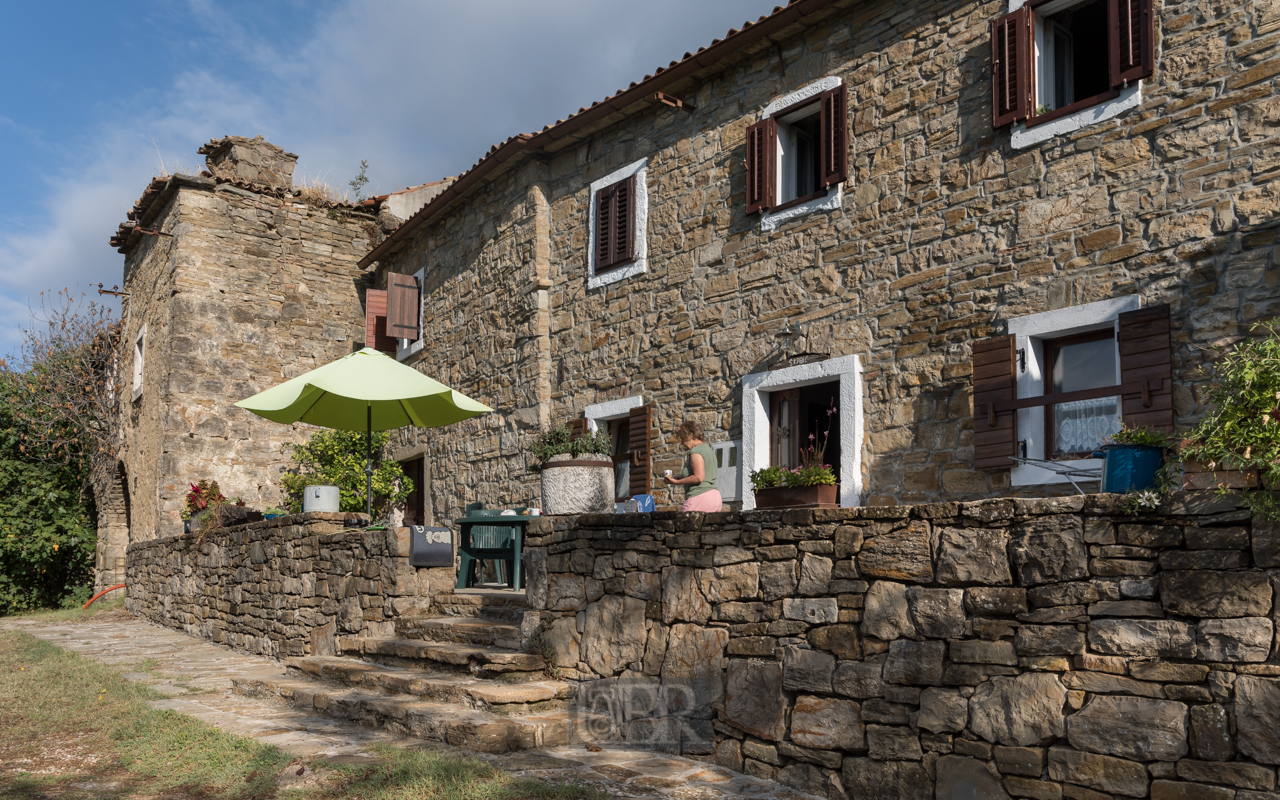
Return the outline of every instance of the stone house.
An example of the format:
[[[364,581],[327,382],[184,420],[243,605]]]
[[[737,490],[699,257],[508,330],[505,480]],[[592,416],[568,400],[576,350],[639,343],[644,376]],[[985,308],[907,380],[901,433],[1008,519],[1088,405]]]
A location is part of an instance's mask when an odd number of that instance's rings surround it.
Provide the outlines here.
[[[108,586],[123,580],[125,549],[130,542],[182,533],[181,511],[190,482],[216,479],[224,493],[260,508],[280,502],[280,474],[289,462],[286,444],[305,441],[307,432],[267,421],[232,406],[235,401],[350,352],[362,326],[364,278],[356,262],[370,247],[376,210],[330,202],[292,187],[292,175],[297,156],[262,140],[230,136],[202,146],[208,169],[199,176],[175,175],[153,179],[110,242],[125,256],[121,373],[125,378],[117,484],[100,506],[97,583]]]
[[[657,476],[681,463],[671,431],[686,416],[701,422],[720,451],[722,492],[733,506],[753,507],[745,476],[760,466],[796,464],[802,444],[826,430],[826,409],[838,408],[825,459],[838,467],[841,505],[879,505],[1072,491],[1061,476],[1010,456],[1088,464],[1102,437],[1124,423],[1186,430],[1203,411],[1209,349],[1241,338],[1253,323],[1280,314],[1276,197],[1280,5],[1259,1],[1212,3],[1099,0],[897,3],[866,0],[796,0],[549,126],[502,141],[361,258],[387,294],[387,322],[402,335],[379,346],[498,411],[446,430],[402,433],[395,456],[416,462],[427,488],[419,513],[458,511],[465,502],[522,503],[538,495],[524,452],[537,430],[560,423],[608,430],[615,441],[619,499],[644,490],[676,503]]]

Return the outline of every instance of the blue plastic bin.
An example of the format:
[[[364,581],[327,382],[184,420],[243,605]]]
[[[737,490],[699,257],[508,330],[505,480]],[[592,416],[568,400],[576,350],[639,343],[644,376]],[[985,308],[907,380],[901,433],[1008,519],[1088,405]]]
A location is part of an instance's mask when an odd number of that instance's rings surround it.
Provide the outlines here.
[[[1138,491],[1155,487],[1159,472],[1164,462],[1164,449],[1156,446],[1124,444],[1108,444],[1101,448],[1101,455],[1104,459],[1101,486],[1101,491],[1105,493],[1124,493],[1131,490]]]

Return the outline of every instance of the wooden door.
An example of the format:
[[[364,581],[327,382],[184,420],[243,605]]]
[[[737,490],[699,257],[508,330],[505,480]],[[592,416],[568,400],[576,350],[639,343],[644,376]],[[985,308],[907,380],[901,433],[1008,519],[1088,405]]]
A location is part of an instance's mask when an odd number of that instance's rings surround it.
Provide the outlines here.
[[[791,468],[799,464],[799,418],[799,389],[777,391],[770,393],[770,465]]]

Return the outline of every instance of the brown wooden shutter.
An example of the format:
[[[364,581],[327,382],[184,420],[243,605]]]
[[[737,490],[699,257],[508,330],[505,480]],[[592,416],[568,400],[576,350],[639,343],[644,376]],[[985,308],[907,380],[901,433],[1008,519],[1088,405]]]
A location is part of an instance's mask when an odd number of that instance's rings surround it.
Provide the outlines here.
[[[387,304],[387,332],[390,336],[415,341],[419,338],[420,292],[417,277],[396,273],[388,273]]]
[[[1127,82],[1149,77],[1154,69],[1154,38],[1152,4],[1151,0],[1109,0],[1110,44],[1110,72],[1113,87],[1119,88]]]
[[[586,417],[580,417],[570,421],[569,426],[571,433],[571,440],[586,436],[590,431],[588,421]]]
[[[632,176],[616,184],[613,197],[614,209],[613,217],[615,228],[611,244],[613,249],[613,264],[618,265],[634,261],[635,229],[635,211],[636,177]]]
[[[1121,376],[1121,383],[1144,382],[1148,391],[1122,395],[1122,418],[1127,427],[1149,427],[1172,433],[1174,429],[1174,417],[1172,401],[1172,348],[1169,304],[1119,314],[1118,342]]]
[[[750,214],[767,210],[775,205],[776,187],[776,121],[772,118],[768,118],[748,127],[746,134],[746,183],[747,205],[746,212]]]
[[[405,501],[405,508],[404,525],[425,525],[424,504],[423,500],[424,484],[424,458],[420,457],[403,463],[403,470],[406,478],[411,485],[410,492]]]
[[[631,496],[651,493],[652,473],[651,463],[650,414],[650,406],[645,405],[631,409],[629,416],[629,432],[631,461],[629,491]]]
[[[366,321],[365,346],[384,352],[395,353],[397,346],[395,339],[387,335],[387,291],[370,289],[366,293]]]
[[[843,84],[822,94],[820,104],[820,185],[827,187],[844,182],[848,176],[847,111],[847,91]]]
[[[615,228],[614,213],[615,205],[613,201],[617,186],[612,185],[599,190],[596,194],[596,238],[595,271],[599,273],[608,269],[613,263],[614,246],[612,241]]]
[[[993,110],[993,127],[998,128],[1028,117],[1029,60],[1028,25],[1028,10],[1023,7],[990,23],[992,72]]]
[[[1015,454],[1016,440],[1016,411],[995,412],[990,405],[1000,400],[1016,400],[1016,378],[1017,374],[1016,337],[1012,335],[1003,335],[975,341],[973,345],[974,467],[981,470],[1009,469],[1016,464],[1008,457]]]

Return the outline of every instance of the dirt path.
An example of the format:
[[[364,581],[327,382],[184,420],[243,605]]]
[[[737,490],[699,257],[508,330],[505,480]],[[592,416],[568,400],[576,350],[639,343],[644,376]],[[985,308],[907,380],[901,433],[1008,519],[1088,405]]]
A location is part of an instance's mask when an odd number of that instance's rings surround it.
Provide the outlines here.
[[[273,659],[243,653],[130,617],[122,611],[96,615],[91,621],[53,624],[11,619],[0,626],[22,631],[93,660],[127,671],[124,677],[147,684],[167,697],[149,704],[156,708],[170,709],[199,719],[228,732],[275,745],[290,754],[326,760],[356,761],[373,757],[370,748],[377,744],[444,749],[451,748],[300,711],[280,703],[232,694],[232,677],[284,677],[286,669]],[[620,798],[672,798],[676,800],[715,800],[738,797],[766,800],[805,800],[809,797],[771,782],[741,775],[701,761],[622,746],[606,746],[595,753],[577,745],[540,751],[497,755],[465,753],[494,763],[518,775],[554,781],[579,781],[592,784]]]

